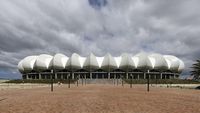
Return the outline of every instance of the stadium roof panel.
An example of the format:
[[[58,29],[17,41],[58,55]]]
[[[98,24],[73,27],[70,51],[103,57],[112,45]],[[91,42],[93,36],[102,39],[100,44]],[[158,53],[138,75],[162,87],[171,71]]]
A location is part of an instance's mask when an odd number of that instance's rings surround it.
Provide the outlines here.
[[[82,57],[76,53],[72,54],[72,56],[68,57],[62,54],[56,54],[53,56],[45,54],[42,54],[38,56],[30,56],[26,57],[19,62],[18,64],[18,68],[20,72],[29,72],[33,70],[36,71],[43,71],[53,69],[57,70],[61,70],[66,69],[70,71],[75,71],[81,69],[89,70],[87,69],[89,69],[94,71],[100,69],[102,69],[106,71],[111,71],[117,69],[121,69],[125,71],[126,71],[130,69],[149,70],[153,69],[161,71],[165,70],[169,70],[173,72],[177,72],[181,73],[183,71],[184,67],[184,62],[178,58],[174,56],[170,55],[164,55],[153,53],[155,54],[149,54],[142,52],[143,53],[139,53],[134,56],[130,54],[125,53],[120,56],[116,57],[114,57],[110,54],[109,53],[107,54],[103,57],[98,57],[91,53],[88,57]]]

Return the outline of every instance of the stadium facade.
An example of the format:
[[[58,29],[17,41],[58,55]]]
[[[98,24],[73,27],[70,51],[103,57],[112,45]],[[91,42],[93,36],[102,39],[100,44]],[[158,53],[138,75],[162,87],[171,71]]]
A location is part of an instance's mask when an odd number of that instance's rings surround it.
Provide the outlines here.
[[[146,79],[148,74],[151,79],[175,79],[179,77],[184,68],[184,64],[183,61],[176,57],[171,55],[163,55],[155,53],[155,54],[140,53],[133,55],[125,53],[118,57],[114,57],[109,53],[102,57],[97,57],[92,53],[86,57],[82,57],[74,52],[70,58],[62,54],[55,54],[54,56],[43,54],[36,56],[28,56],[21,60],[18,64],[18,69],[21,73],[23,79],[52,79],[50,78],[57,79],[77,79],[81,78],[90,79],[117,79],[121,78],[128,79]]]

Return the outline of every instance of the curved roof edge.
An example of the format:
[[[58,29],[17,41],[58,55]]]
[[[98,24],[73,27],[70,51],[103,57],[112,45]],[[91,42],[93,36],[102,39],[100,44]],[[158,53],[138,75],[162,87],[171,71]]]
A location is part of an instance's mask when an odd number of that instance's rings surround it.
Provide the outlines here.
[[[24,58],[22,63],[23,69],[24,67],[24,72],[29,72],[33,70],[34,70],[36,59],[39,57],[37,56],[28,56]]]
[[[36,70],[41,71],[49,70],[52,69],[53,63],[52,64],[53,58],[53,56],[46,54],[42,54],[38,56],[36,61],[35,66]]]
[[[19,60],[18,66],[17,66],[20,73],[23,73],[24,71],[24,69],[22,65],[23,60],[21,60],[20,62]]]
[[[53,65],[54,69],[59,69],[57,70],[61,69],[61,70],[66,68],[66,65],[69,58],[63,54],[57,53],[59,54],[55,54],[53,58]]]
[[[76,53],[73,53],[71,57],[68,57],[63,54],[59,53],[53,56],[46,54],[42,54],[38,56],[28,56],[21,60],[18,64],[18,69],[20,73],[29,72],[33,70],[36,71],[43,71],[52,69],[61,70],[66,69],[74,71],[81,69],[89,68],[88,67],[88,66],[96,70],[98,69],[109,70],[121,69],[122,70],[127,70],[127,68],[134,69],[144,70],[149,69],[165,70],[169,70],[173,72],[177,72],[181,73],[183,70],[185,66],[183,61],[176,57],[171,55],[163,55],[155,53],[154,54],[150,54],[142,52],[143,53],[139,53],[134,56],[130,54],[125,53],[120,55],[121,56],[116,57],[110,56],[112,55],[108,53],[103,57],[98,57],[91,53],[88,57],[82,57]]]

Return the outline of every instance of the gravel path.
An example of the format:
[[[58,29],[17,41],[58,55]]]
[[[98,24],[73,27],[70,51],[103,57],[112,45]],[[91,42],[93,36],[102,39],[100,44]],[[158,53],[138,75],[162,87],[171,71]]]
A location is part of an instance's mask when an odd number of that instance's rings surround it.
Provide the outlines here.
[[[122,86],[104,85],[94,85],[78,86],[72,85],[70,89],[65,85],[57,86],[54,88],[54,92],[50,92],[50,87],[43,88],[23,89],[1,90],[0,93],[0,113],[200,113],[200,90],[184,89],[170,88],[150,87],[150,93],[146,92],[146,85],[133,85],[133,88],[131,88],[127,85],[123,87]]]

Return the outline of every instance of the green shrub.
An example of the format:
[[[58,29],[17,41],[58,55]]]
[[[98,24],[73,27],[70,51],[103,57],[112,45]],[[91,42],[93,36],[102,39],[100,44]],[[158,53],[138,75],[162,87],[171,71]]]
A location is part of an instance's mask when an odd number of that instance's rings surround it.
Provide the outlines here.
[[[154,79],[150,79],[150,84],[199,84],[200,82],[198,81],[193,80],[189,80],[175,79],[156,79],[158,80]],[[147,84],[147,79],[141,79],[137,80],[133,79],[132,82],[132,84]],[[129,84],[131,83],[131,79],[124,79],[125,82]]]
[[[16,79],[14,80],[10,80],[3,83],[42,83],[46,84],[51,83],[51,79],[44,79],[38,80],[34,79],[30,80]],[[53,80],[53,83],[57,83],[60,82],[65,84],[69,83],[69,80],[61,80],[55,79],[57,80]],[[76,79],[70,79],[70,83],[73,83],[77,81]]]

